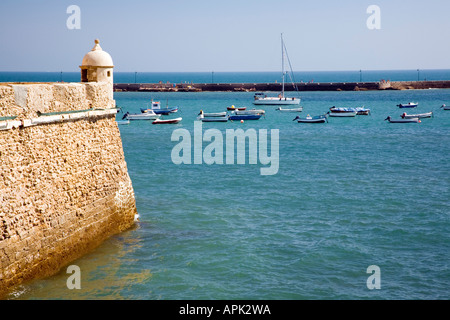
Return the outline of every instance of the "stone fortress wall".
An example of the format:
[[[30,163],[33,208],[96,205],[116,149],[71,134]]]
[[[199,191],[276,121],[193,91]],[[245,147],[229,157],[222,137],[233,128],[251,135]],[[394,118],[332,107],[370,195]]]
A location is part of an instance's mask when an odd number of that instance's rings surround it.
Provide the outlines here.
[[[29,280],[50,275],[97,246],[108,237],[132,227],[137,213],[132,183],[128,174],[119,130],[115,119],[117,111],[113,97],[112,83],[90,81],[82,83],[0,83],[0,297],[14,286]]]

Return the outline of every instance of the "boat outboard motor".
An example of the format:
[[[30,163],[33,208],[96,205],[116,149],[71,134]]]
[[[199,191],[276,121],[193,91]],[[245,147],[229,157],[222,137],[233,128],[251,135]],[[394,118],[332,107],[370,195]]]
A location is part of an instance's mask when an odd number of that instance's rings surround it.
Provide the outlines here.
[[[122,119],[123,121],[129,114],[129,112],[125,113],[125,114]]]

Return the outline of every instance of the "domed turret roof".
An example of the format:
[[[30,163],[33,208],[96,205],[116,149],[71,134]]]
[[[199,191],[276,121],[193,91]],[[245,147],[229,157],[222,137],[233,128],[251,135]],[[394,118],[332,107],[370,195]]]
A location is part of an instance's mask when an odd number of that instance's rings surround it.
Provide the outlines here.
[[[87,53],[84,57],[82,61],[82,66],[86,66],[107,67],[114,67],[113,62],[111,57],[107,52],[103,51],[100,45],[100,42],[97,38],[95,41],[95,45],[90,52]]]

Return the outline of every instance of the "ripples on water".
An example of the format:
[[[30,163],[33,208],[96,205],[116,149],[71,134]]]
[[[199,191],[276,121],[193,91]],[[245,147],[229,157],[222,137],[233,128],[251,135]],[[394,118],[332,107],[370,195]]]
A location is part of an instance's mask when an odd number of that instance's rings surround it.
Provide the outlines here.
[[[275,112],[274,107],[266,107],[266,117],[256,122],[216,124],[204,124],[202,128],[218,128],[224,132],[226,128],[280,129],[280,167],[277,176],[260,176],[259,165],[173,165],[170,156],[174,144],[169,138],[175,128],[186,128],[192,132],[194,120],[199,110],[222,111],[230,104],[251,106],[252,93],[116,93],[115,98],[124,111],[137,112],[153,97],[180,106],[181,123],[173,126],[153,126],[148,122],[136,122],[120,127],[128,167],[135,191],[140,220],[136,228],[111,238],[96,250],[75,262],[82,270],[82,290],[72,291],[65,287],[67,276],[63,270],[58,275],[20,287],[17,296],[22,299],[105,299],[447,299],[450,280],[448,267],[449,237],[449,192],[450,112],[439,109],[441,104],[450,101],[450,89],[400,92],[338,92],[302,93],[303,115],[324,113],[331,106],[365,106],[372,109],[372,115],[346,119],[329,118],[329,123],[321,125],[299,124],[291,121],[296,115]],[[423,120],[421,124],[390,124],[384,121],[387,115],[398,116],[403,112],[395,106],[398,102],[420,101],[418,112],[435,111],[435,118]],[[381,290],[368,290],[366,268],[377,264],[381,270]]]

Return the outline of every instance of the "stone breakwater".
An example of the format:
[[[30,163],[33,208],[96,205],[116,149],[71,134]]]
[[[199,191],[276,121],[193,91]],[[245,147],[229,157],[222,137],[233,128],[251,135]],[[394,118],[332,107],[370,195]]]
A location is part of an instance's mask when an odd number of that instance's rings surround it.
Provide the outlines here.
[[[194,92],[199,91],[216,92],[257,91],[273,91],[278,92],[282,90],[282,83],[183,83],[179,84],[165,83],[115,83],[114,90],[118,92],[124,91],[151,92]],[[394,82],[388,81],[382,81],[378,82],[358,82],[336,83],[297,83],[296,85],[299,91],[353,91],[376,90],[396,90],[419,89],[441,89],[450,88],[450,81],[398,81]],[[285,91],[294,91],[295,87],[291,84],[285,84]]]
[[[13,286],[29,280],[50,275],[94,248],[111,235],[121,232],[133,226],[136,213],[134,193],[124,156],[120,134],[115,118],[116,112],[111,85],[107,83],[72,83],[60,84],[0,83],[0,297],[4,296]]]

